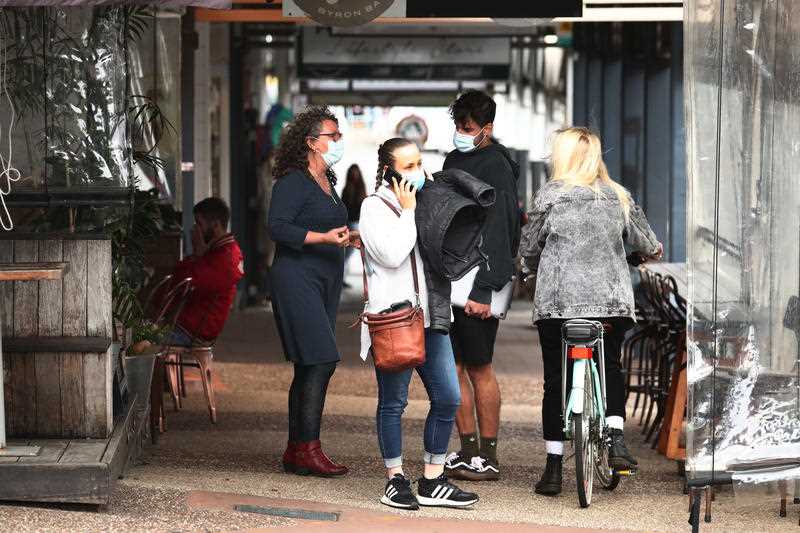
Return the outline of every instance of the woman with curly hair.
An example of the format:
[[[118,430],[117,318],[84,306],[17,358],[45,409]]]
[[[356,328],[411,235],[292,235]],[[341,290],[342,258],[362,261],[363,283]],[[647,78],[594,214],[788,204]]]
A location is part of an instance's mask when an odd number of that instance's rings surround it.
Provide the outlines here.
[[[276,179],[272,194],[268,223],[270,234],[276,245],[276,253],[271,273],[273,310],[286,358],[294,364],[294,377],[289,393],[289,439],[283,459],[284,470],[302,475],[339,476],[348,473],[347,467],[332,462],[322,450],[319,438],[321,420],[328,384],[340,358],[335,339],[336,318],[343,280],[344,248],[349,245],[350,235],[347,225],[348,211],[334,189],[335,176],[330,167],[341,159],[344,147],[337,120],[327,107],[311,107],[296,117],[285,132],[277,149],[274,175]]]

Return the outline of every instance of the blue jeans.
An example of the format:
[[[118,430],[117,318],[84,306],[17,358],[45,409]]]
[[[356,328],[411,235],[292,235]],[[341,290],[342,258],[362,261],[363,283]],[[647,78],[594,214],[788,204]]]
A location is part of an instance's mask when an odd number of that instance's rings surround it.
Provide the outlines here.
[[[425,330],[426,363],[416,369],[426,389],[430,402],[430,409],[425,423],[424,434],[425,464],[444,464],[457,409],[460,404],[460,388],[450,339],[448,335],[444,335]],[[383,372],[376,369],[376,376],[378,385],[377,430],[380,449],[386,468],[394,468],[402,465],[402,444],[401,417],[407,404],[409,384],[412,376],[413,369],[400,372]]]
[[[171,346],[187,347],[191,347],[193,342],[192,338],[184,331],[181,329],[176,327],[165,337],[164,341],[166,345]]]

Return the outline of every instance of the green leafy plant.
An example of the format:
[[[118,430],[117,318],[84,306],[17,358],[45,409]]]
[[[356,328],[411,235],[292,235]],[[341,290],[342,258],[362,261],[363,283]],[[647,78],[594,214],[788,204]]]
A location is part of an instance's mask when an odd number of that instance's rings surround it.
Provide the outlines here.
[[[158,236],[165,227],[157,195],[151,191],[136,191],[129,218],[120,219],[107,226],[112,242],[112,254],[113,270],[112,274],[113,316],[126,328],[134,328],[145,319],[143,310],[139,301],[139,295],[147,279],[144,260],[144,243]]]
[[[166,161],[158,155],[157,150],[162,140],[168,135],[177,134],[176,129],[162,111],[158,105],[152,98],[142,95],[131,95],[128,99],[128,105],[125,115],[120,116],[119,121],[130,125],[131,157],[135,163],[149,167],[154,170],[166,168]]]
[[[147,320],[142,320],[133,326],[133,344],[142,341],[148,341],[154,344],[158,344],[162,343],[164,339],[169,332],[166,328],[157,326],[153,323]]]

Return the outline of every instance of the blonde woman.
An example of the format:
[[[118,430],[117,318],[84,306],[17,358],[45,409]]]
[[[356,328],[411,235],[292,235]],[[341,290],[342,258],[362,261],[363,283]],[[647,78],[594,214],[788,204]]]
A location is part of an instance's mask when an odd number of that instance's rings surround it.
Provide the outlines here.
[[[568,128],[557,132],[553,142],[551,161],[551,178],[536,194],[528,223],[523,229],[520,251],[529,283],[535,291],[533,312],[541,343],[544,371],[544,393],[542,412],[547,459],[545,471],[535,487],[536,493],[553,496],[561,493],[563,444],[565,439],[561,417],[561,326],[567,319],[582,318],[599,320],[605,324],[605,356],[607,395],[607,422],[611,430],[610,464],[618,469],[629,468],[638,464],[624,443],[623,426],[625,416],[624,387],[620,365],[620,348],[626,332],[634,323],[634,303],[632,285],[626,257],[626,246],[644,258],[660,258],[662,247],[640,207],[636,205],[626,189],[611,179],[602,158],[600,139],[587,128]]]

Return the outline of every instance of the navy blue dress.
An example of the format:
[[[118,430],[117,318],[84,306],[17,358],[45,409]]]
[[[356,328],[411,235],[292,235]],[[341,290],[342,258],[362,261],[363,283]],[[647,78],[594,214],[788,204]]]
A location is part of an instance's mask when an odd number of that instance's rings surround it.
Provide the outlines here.
[[[270,234],[276,245],[276,253],[271,270],[272,306],[286,358],[294,363],[307,365],[337,362],[340,358],[335,339],[336,317],[342,288],[345,253],[343,248],[327,244],[305,245],[304,241],[308,231],[323,233],[347,225],[347,209],[333,188],[330,196],[323,191],[310,175],[302,171],[294,171],[274,181],[268,223]]]

